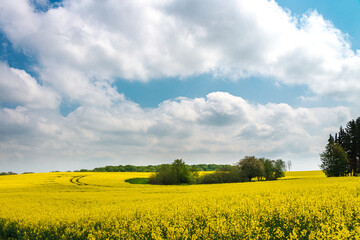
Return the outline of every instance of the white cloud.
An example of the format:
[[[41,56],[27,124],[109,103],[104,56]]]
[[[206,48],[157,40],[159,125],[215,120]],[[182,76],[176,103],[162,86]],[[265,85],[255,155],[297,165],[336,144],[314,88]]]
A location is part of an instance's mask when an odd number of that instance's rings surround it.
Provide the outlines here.
[[[66,117],[60,117],[58,113],[53,113],[39,111],[35,112],[22,107],[14,109],[2,109],[0,116],[1,135],[6,137],[6,142],[11,142],[13,146],[19,146],[15,152],[13,148],[7,149],[4,144],[0,145],[2,154],[10,158],[16,158],[12,162],[24,161],[15,157],[25,155],[29,159],[41,159],[45,161],[51,156],[55,165],[61,168],[70,168],[81,165],[86,166],[95,166],[99,159],[104,162],[128,163],[141,164],[167,162],[174,158],[182,158],[194,162],[218,162],[231,163],[236,161],[244,155],[253,155],[288,159],[303,156],[309,160],[302,162],[308,166],[297,165],[301,169],[317,168],[318,155],[326,141],[329,129],[346,123],[350,117],[349,111],[346,107],[324,108],[293,108],[286,104],[268,104],[264,105],[252,104],[239,97],[234,96],[224,92],[210,93],[206,98],[183,98],[165,101],[154,109],[142,109],[135,103],[123,100],[115,104],[113,108],[98,108],[90,106],[81,106]],[[75,163],[63,161],[59,159],[70,159]],[[34,165],[33,168],[42,168]]]
[[[29,54],[35,55],[39,61],[39,72],[42,81],[52,83],[58,90],[75,98],[84,98],[85,92],[92,93],[91,81],[113,81],[117,77],[133,80],[149,81],[153,78],[173,76],[184,77],[196,74],[208,73],[235,79],[252,75],[269,76],[285,84],[305,84],[316,94],[332,96],[339,99],[358,100],[360,65],[360,54],[351,50],[347,36],[316,12],[308,12],[300,18],[292,17],[291,13],[279,7],[275,1],[259,0],[235,0],[223,2],[214,0],[208,1],[167,1],[163,0],[151,1],[134,0],[130,1],[64,1],[63,6],[52,8],[46,12],[36,12],[28,1],[2,1],[0,11],[0,25],[13,44]]]
[[[11,104],[21,105],[32,108],[50,108],[54,109],[57,108],[60,102],[58,94],[53,90],[51,88],[39,85],[36,80],[23,70],[8,67],[5,63],[0,62],[0,102]]]
[[[150,81],[155,78],[168,77],[184,77],[206,73],[233,79],[251,76],[265,76],[279,83],[290,85],[307,85],[315,96],[330,95],[337,99],[357,101],[360,88],[360,53],[352,51],[347,36],[316,12],[309,12],[298,19],[277,5],[275,1],[259,0],[202,1],[198,0],[154,0],[97,1],[93,0],[64,1],[62,5],[44,12],[36,11],[30,0],[0,1],[0,27],[15,48],[36,59],[37,63],[33,66],[40,79],[35,79],[23,70],[10,67],[0,62],[0,102],[2,106],[15,105],[14,109],[2,107],[0,111],[0,160],[6,159],[7,166],[23,164],[29,168],[40,169],[94,167],[105,162],[144,164],[151,162],[158,163],[181,157],[186,160],[198,162],[234,162],[244,155],[253,154],[260,156],[307,159],[308,167],[298,165],[299,169],[316,168],[318,158],[330,129],[334,129],[350,120],[350,110],[344,107],[324,108],[295,108],[285,104],[255,104],[224,92],[212,92],[205,98],[179,98],[162,102],[156,109],[145,109],[128,100],[113,87],[112,83],[119,77],[134,81]],[[59,103],[62,98],[79,103],[79,107],[65,118],[58,113]],[[46,9],[50,2],[42,0],[36,2]],[[54,159],[47,165],[42,165],[49,159]]]

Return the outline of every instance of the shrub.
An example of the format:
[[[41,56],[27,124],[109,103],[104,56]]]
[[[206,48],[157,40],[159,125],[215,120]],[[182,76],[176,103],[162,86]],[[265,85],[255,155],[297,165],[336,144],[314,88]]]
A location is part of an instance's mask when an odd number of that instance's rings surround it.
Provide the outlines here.
[[[242,182],[244,182],[246,179],[244,175],[238,167],[234,166],[226,166],[228,167],[219,170],[214,173],[204,175],[198,179],[198,183],[203,184],[225,183]]]
[[[264,166],[261,161],[254,156],[245,156],[244,158],[240,160],[237,164],[237,166],[246,177],[248,181],[252,181],[250,180],[255,177],[261,178],[263,176],[264,170]]]
[[[284,176],[285,163],[283,160],[279,159],[275,161],[276,160],[264,159],[266,158],[261,158],[259,159],[263,165],[263,173],[261,177],[264,177],[266,181],[267,180],[275,180],[279,178]]]
[[[191,184],[195,183],[195,179],[194,175],[196,175],[196,171],[192,172],[189,170],[191,170],[189,166],[185,164],[185,162],[181,159],[176,159],[171,165],[167,164],[161,165],[157,173],[153,174],[149,179],[149,183],[152,184],[166,185],[185,184]]]

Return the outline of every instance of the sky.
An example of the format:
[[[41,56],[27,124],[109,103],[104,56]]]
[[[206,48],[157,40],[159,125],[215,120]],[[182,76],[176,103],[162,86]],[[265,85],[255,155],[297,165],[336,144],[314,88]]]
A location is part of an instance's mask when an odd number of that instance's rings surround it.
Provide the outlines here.
[[[59,1],[39,0],[19,0],[15,1],[0,1],[0,171],[29,172],[63,171],[112,165],[144,165],[168,163],[180,158],[189,164],[207,163],[232,164],[249,155],[292,162],[292,170],[318,170],[320,162],[319,154],[323,151],[330,133],[335,133],[350,120],[360,116],[360,14],[360,1],[311,0],[231,0],[227,1],[209,0],[126,0],[122,1],[70,0]]]

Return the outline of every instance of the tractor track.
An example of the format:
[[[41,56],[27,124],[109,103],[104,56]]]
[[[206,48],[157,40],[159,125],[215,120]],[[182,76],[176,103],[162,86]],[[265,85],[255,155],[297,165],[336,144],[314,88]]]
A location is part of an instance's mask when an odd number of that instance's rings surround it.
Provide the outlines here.
[[[73,184],[79,185],[80,186],[84,186],[89,184],[85,183],[84,183],[80,181],[80,179],[85,177],[87,176],[83,175],[81,176],[75,176],[70,179],[70,182]]]

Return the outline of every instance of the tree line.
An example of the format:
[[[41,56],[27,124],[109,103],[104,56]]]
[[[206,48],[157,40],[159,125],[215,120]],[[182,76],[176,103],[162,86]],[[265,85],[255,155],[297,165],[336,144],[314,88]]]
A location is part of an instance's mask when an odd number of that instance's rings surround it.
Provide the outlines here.
[[[158,170],[162,168],[163,164],[161,165],[152,165],[142,166],[128,165],[108,166],[95,168],[91,170],[85,169],[77,170],[74,172],[157,172]],[[231,165],[213,164],[196,164],[194,165],[190,165],[191,168],[197,171],[215,171],[219,169],[227,167]]]
[[[9,171],[11,172],[0,172],[0,175],[15,175],[18,173],[13,172]]]
[[[257,158],[254,156],[246,156],[234,165],[226,165],[220,168],[213,173],[205,174],[200,175],[196,168],[190,165],[188,165],[181,159],[177,159],[171,164],[165,164],[160,167],[158,171],[149,178],[149,183],[152,184],[166,185],[187,184],[202,184],[225,183],[244,182],[248,182],[255,178],[258,180],[275,180],[284,176],[286,165],[284,161],[280,159],[276,160],[272,160],[265,158]]]
[[[320,154],[320,157],[322,162],[320,166],[327,176],[343,176],[347,175],[356,176],[359,174],[360,170],[360,117],[355,120],[354,119],[348,122],[345,128],[341,126],[337,134],[336,132],[334,136],[330,134],[327,145],[326,146],[324,152]]]

